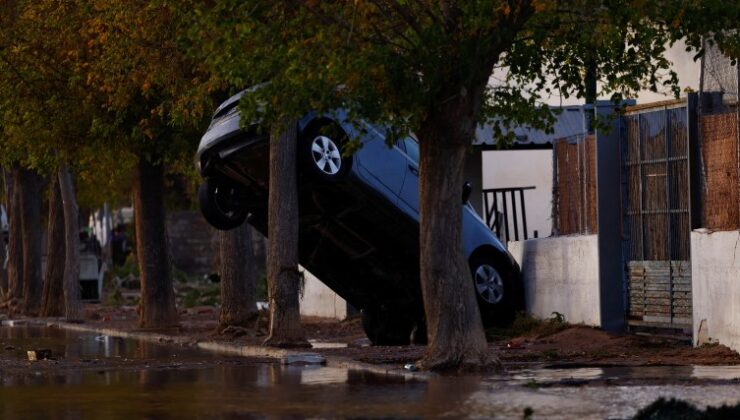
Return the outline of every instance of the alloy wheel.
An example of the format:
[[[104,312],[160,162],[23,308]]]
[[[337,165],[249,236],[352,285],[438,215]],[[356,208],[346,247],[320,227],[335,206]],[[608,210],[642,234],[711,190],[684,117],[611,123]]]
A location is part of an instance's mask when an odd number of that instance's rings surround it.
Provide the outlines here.
[[[491,266],[487,264],[482,264],[476,269],[474,276],[476,291],[483,300],[491,304],[496,304],[501,302],[504,296],[504,283],[503,279],[497,271]]]
[[[311,145],[311,154],[314,163],[320,171],[328,175],[335,175],[340,172],[342,160],[339,149],[332,139],[326,136],[320,135],[315,137]]]

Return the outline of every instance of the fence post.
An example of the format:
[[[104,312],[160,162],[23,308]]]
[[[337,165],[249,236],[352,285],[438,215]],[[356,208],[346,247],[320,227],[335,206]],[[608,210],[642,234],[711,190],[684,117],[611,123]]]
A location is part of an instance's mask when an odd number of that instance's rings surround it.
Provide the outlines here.
[[[622,244],[621,225],[622,207],[620,193],[621,172],[620,151],[620,131],[621,118],[608,119],[614,112],[613,106],[605,104],[592,110],[601,121],[607,121],[611,127],[606,130],[596,128],[596,146],[597,220],[597,236],[599,263],[600,315],[601,327],[608,331],[624,331],[626,327],[626,294],[622,254]]]

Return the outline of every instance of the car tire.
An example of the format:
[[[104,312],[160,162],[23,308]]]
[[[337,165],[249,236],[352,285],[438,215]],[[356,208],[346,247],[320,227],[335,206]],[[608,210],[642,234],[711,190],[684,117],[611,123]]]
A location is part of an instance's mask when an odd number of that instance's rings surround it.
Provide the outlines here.
[[[518,311],[522,309],[523,296],[518,285],[518,270],[514,267],[501,262],[501,258],[496,258],[490,255],[474,255],[469,261],[476,297],[484,327],[499,327],[511,325]]]
[[[345,147],[349,140],[344,130],[337,124],[333,122],[325,122],[312,124],[301,136],[299,147],[300,160],[302,169],[312,178],[330,182],[338,182],[345,178],[352,165],[352,157],[342,155]]]
[[[246,209],[240,208],[230,202],[229,198],[231,198],[238,193],[239,186],[232,182],[215,178],[207,178],[199,187],[198,195],[200,208],[203,215],[207,222],[215,228],[224,231],[233,229],[243,224],[247,217],[248,213]]]
[[[411,317],[401,311],[397,311],[382,307],[383,308],[365,309],[361,310],[362,318],[362,326],[367,336],[373,345],[380,346],[393,346],[406,345],[410,344],[412,332],[414,329],[414,323]]]

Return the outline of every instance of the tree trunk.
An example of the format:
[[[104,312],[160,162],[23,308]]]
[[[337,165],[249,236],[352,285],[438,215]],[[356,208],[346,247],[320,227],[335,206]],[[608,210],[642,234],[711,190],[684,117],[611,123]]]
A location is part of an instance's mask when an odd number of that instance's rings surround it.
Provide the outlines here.
[[[141,328],[167,328],[178,325],[178,314],[176,309],[171,270],[171,265],[165,225],[164,188],[164,169],[161,163],[153,164],[144,157],[140,157],[135,171],[134,188],[134,216],[136,235],[136,250],[140,273],[141,299],[139,310],[140,318],[139,323]]]
[[[3,229],[0,229],[0,301],[4,300],[7,293],[8,283],[6,267],[6,257],[5,234]]]
[[[295,121],[284,121],[280,127],[280,132],[277,136],[273,134],[270,144],[268,215],[268,252],[267,271],[268,293],[270,312],[270,333],[264,344],[277,347],[310,347],[304,336],[300,323],[299,300],[300,274],[298,270],[298,197],[296,179],[297,130]]]
[[[257,317],[256,302],[256,265],[252,247],[251,226],[245,223],[239,227],[228,231],[219,232],[221,292],[221,309],[219,321],[219,332],[230,326],[246,327]]]
[[[62,164],[59,169],[58,174],[60,193],[62,200],[64,223],[65,260],[63,277],[65,316],[68,321],[83,321],[83,312],[79,279],[79,228],[78,209],[73,181],[66,164]]]
[[[7,273],[8,279],[8,284],[7,303],[9,311],[9,316],[13,316],[19,301],[22,297],[23,287],[22,288],[23,274],[23,254],[22,250],[23,244],[19,185],[21,181],[21,170],[16,164],[11,171],[10,182],[5,183],[9,188],[8,213],[9,235],[8,247],[7,251],[8,257]]]
[[[440,113],[424,122],[419,133],[420,147],[420,273],[428,332],[428,346],[425,356],[420,363],[423,368],[435,370],[474,370],[491,364],[481,318],[475,296],[473,281],[463,254],[461,205],[465,155],[473,134],[474,123],[462,130],[457,128],[464,125],[462,119],[465,115],[463,106],[448,104]]]
[[[65,245],[65,231],[64,214],[58,176],[53,176],[49,186],[49,206],[47,252],[47,260],[42,299],[41,316],[48,317],[65,315],[64,293]]]
[[[5,233],[0,226],[0,302],[5,301],[8,291],[7,262],[7,257],[5,239]],[[5,168],[0,168],[0,181],[2,184],[3,195],[1,200],[4,206],[6,217],[9,217],[9,210],[10,197],[8,193],[12,188],[9,184],[8,180],[7,171]]]
[[[23,312],[28,315],[38,315],[41,305],[41,299],[43,286],[41,269],[42,261],[42,236],[41,213],[42,201],[41,192],[43,179],[39,174],[32,170],[21,169],[24,173],[20,187],[20,202],[22,210],[21,218],[23,241],[23,295],[24,299]]]

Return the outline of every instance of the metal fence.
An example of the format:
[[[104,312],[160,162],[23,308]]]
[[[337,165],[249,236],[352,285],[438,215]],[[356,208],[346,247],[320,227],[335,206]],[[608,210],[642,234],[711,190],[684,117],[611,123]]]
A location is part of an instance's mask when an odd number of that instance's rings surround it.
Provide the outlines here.
[[[553,144],[553,199],[552,206],[553,235],[588,234],[597,233],[596,169],[596,141],[594,135],[582,135],[555,140]]]
[[[629,325],[684,329],[691,324],[690,206],[689,147],[689,114],[686,102],[677,101],[672,103],[633,109],[624,116],[621,148],[622,176],[623,251],[629,295]]]
[[[661,261],[689,259],[690,206],[689,183],[688,115],[685,104],[678,103],[671,108],[663,107],[624,116],[626,134],[623,135],[622,156],[625,189],[623,193],[624,219],[624,236],[627,240],[626,256],[628,260]]]
[[[525,240],[530,238],[530,232],[527,226],[527,217],[524,192],[528,190],[535,190],[534,186],[522,187],[485,189],[483,191],[485,213],[484,214],[486,223],[490,228],[504,244],[513,241]],[[537,238],[539,233],[536,230],[531,233],[532,237]]]

